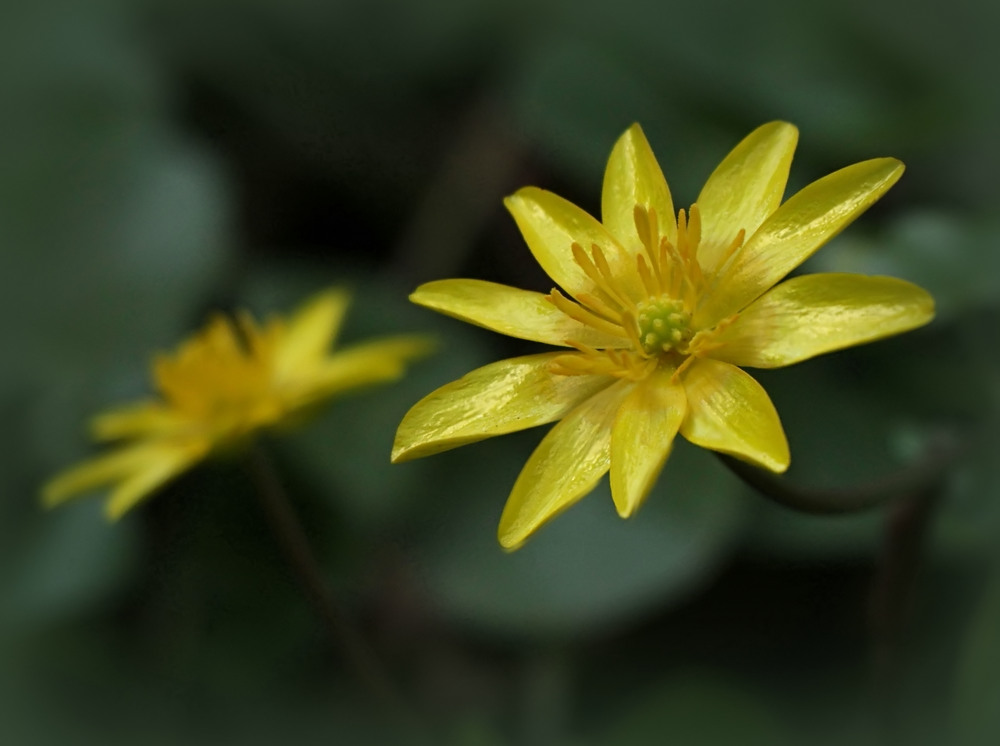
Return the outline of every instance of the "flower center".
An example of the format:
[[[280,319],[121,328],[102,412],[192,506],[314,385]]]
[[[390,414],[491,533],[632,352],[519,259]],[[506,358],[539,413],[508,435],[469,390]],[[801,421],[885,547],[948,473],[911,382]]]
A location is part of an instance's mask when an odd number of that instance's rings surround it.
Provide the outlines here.
[[[651,357],[676,349],[683,352],[693,335],[690,325],[691,315],[685,308],[683,302],[664,294],[638,304],[636,317],[639,341],[644,352]]]

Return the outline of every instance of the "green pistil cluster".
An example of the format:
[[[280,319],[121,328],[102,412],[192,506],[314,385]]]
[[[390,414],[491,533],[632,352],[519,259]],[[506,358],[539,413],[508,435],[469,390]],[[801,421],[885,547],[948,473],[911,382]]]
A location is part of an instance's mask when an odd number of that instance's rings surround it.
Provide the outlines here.
[[[652,356],[661,354],[684,346],[693,336],[690,326],[691,316],[681,301],[664,295],[657,298],[652,298],[639,307],[637,320],[639,340],[645,353]]]

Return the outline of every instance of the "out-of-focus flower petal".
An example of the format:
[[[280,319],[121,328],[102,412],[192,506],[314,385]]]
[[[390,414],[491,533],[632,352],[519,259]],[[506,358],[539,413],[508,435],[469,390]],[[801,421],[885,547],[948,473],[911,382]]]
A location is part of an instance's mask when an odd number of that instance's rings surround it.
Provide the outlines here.
[[[111,493],[105,505],[105,512],[109,519],[116,520],[141,501],[148,497],[160,487],[204,458],[208,450],[208,444],[187,443],[179,446],[171,444],[159,444],[155,447],[150,447],[146,460],[139,469],[120,481]]]
[[[315,364],[327,354],[335,341],[350,301],[350,295],[345,289],[333,288],[320,293],[308,301],[289,318],[281,335],[276,354],[275,364],[279,375],[293,372],[297,367]]]
[[[179,417],[177,412],[156,401],[147,401],[121,407],[98,414],[91,422],[91,433],[96,440],[113,440],[127,438],[136,438],[160,435],[175,431],[183,422],[183,418]]]

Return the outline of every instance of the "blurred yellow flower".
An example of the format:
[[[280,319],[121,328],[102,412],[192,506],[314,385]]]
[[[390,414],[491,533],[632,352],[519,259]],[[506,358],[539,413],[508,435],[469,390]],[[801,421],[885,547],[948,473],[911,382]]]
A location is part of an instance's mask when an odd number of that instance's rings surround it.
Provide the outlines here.
[[[94,438],[103,441],[122,441],[114,451],[84,462],[60,474],[43,487],[43,501],[50,506],[97,487],[114,485],[105,508],[109,518],[117,518],[170,480],[218,450],[236,446],[264,427],[288,423],[323,400],[347,390],[395,379],[403,374],[407,362],[426,353],[429,343],[416,337],[393,337],[360,344],[334,354],[329,351],[350,301],[347,292],[329,289],[309,301],[287,320],[275,318],[260,326],[245,312],[233,319],[220,315],[212,318],[204,328],[182,344],[174,354],[159,354],[152,363],[153,379],[161,397],[102,413],[91,424]]]
[[[649,492],[665,462],[677,432],[694,443],[781,473],[790,465],[788,445],[776,411],[764,389],[739,366],[775,368],[918,327],[933,318],[933,300],[924,290],[900,279],[843,274],[804,275],[776,284],[877,200],[899,179],[904,166],[892,157],[863,161],[821,178],[781,203],[798,133],[790,123],[771,122],[750,133],[714,170],[692,207],[675,215],[670,191],[640,126],[634,125],[615,143],[604,175],[601,222],[555,194],[533,187],[522,189],[505,201],[536,260],[560,288],[546,295],[479,280],[455,279],[422,284],[410,297],[415,303],[511,336],[571,348],[495,362],[427,395],[408,412],[397,431],[392,457],[398,463],[486,438],[559,420],[531,456],[514,485],[499,524],[499,542],[515,550],[546,521],[585,496],[609,469],[613,501],[621,517],[632,516]]]

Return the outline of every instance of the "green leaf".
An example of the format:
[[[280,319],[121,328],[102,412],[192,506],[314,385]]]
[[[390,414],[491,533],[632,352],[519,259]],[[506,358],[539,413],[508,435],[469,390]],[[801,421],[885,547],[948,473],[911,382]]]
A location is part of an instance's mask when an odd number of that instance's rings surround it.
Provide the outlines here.
[[[120,591],[134,572],[138,548],[136,526],[127,522],[112,525],[104,518],[99,501],[87,500],[68,504],[50,513],[39,514],[27,525],[22,524],[17,539],[4,547],[0,585],[3,589],[0,602],[0,627],[11,625],[23,630],[38,624],[96,609],[116,592]]]
[[[619,746],[639,746],[652,743],[675,743],[687,746],[715,746],[723,744],[739,744],[743,746],[778,746],[795,743],[786,724],[769,703],[748,685],[705,671],[690,671],[677,674],[645,694],[606,734],[599,742]]]
[[[991,578],[984,591],[972,618],[964,644],[955,685],[954,716],[955,734],[963,746],[986,746],[1000,741],[1000,569],[995,565]]]
[[[503,503],[530,448],[541,432],[533,430],[434,456],[449,470],[435,487],[441,496],[435,513],[427,518],[418,548],[422,581],[434,604],[448,616],[475,629],[517,636],[584,636],[604,632],[694,593],[726,557],[744,523],[746,504],[733,477],[707,453],[679,442],[655,489],[637,515],[625,522],[616,515],[605,480],[595,491],[543,529],[515,554],[505,554],[496,543],[496,528]]]

